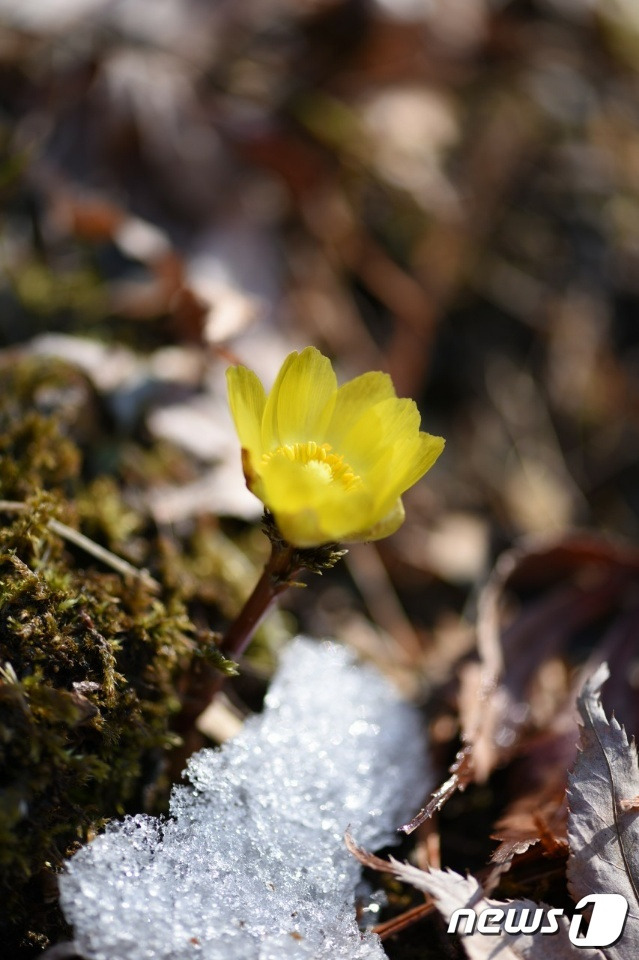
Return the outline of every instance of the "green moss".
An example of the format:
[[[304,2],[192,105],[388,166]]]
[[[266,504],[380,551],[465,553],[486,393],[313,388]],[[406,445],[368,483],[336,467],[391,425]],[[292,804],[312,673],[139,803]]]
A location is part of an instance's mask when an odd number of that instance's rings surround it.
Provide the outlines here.
[[[22,513],[0,504],[0,899],[0,943],[42,946],[48,935],[59,936],[60,918],[48,902],[47,883],[76,843],[84,841],[108,818],[130,809],[150,809],[149,798],[162,793],[163,757],[176,740],[169,724],[179,708],[178,683],[195,662],[208,662],[227,670],[231,667],[219,656],[213,633],[197,629],[190,618],[179,582],[163,582],[159,595],[150,582],[137,578],[125,579],[66,542],[49,525],[51,518],[82,525],[82,530],[107,546],[148,561],[154,546],[142,536],[145,521],[125,504],[114,480],[97,479],[87,484],[81,478],[82,457],[71,437],[73,422],[61,423],[33,409],[43,382],[51,383],[52,367],[30,363],[7,374],[4,395],[0,395],[0,500],[26,503]]]
[[[87,267],[83,267],[65,272],[53,270],[44,263],[34,259],[14,272],[11,278],[15,294],[24,308],[31,313],[48,317],[52,314],[68,311],[94,319],[104,315],[106,307],[106,298],[98,276]]]

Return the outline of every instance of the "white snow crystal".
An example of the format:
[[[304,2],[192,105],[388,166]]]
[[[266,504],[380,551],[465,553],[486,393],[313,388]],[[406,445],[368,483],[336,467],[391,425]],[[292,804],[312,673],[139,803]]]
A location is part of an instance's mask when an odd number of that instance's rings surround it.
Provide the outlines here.
[[[427,789],[425,747],[418,715],[372,667],[357,665],[343,647],[298,640],[288,650],[268,695],[264,713],[247,721],[241,733],[220,750],[204,749],[192,757],[187,767],[191,787],[174,786],[169,820],[138,815],[116,823],[73,857],[60,881],[62,910],[73,925],[76,949],[89,960],[379,960],[386,956],[376,935],[360,933],[355,921],[354,894],[361,868],[343,845],[347,826],[360,844],[376,850],[394,839],[396,829],[420,803]]]

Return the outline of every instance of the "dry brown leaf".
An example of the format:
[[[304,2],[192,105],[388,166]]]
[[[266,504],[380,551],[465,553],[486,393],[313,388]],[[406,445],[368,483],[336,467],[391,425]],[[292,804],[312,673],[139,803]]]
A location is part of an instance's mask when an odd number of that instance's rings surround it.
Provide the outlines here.
[[[615,704],[634,720],[637,708],[632,676],[639,611],[634,595],[639,574],[639,556],[633,547],[585,534],[577,533],[559,538],[533,538],[501,556],[479,598],[477,622],[478,661],[465,663],[460,670],[459,710],[462,733],[464,763],[460,769],[451,768],[451,775],[420,814],[405,829],[411,830],[439,809],[456,790],[473,781],[484,782],[495,768],[530,750],[530,739],[547,738],[537,765],[544,776],[524,792],[544,795],[541,823],[560,845],[564,837],[555,830],[561,820],[561,810],[545,807],[547,787],[555,797],[573,760],[577,738],[572,712],[577,687],[567,681],[567,673],[551,682],[538,682],[553,661],[560,666],[576,636],[589,628],[602,637],[587,660],[589,672],[607,655],[616,662]],[[531,819],[524,835],[507,839],[528,845],[541,839],[542,830]],[[539,795],[527,804],[534,814]],[[520,809],[514,809],[521,828]]]
[[[371,869],[390,873],[398,879],[414,887],[433,899],[439,911],[448,923],[457,909],[470,908],[478,913],[489,908],[517,910],[517,918],[527,909],[528,914],[522,922],[529,923],[535,911],[550,909],[544,905],[525,900],[501,902],[486,898],[483,888],[474,878],[462,876],[452,871],[432,870],[427,872],[408,864],[399,862],[392,858],[386,861],[367,853],[356,845],[348,834],[345,839],[348,849],[363,864]],[[469,960],[578,960],[604,960],[604,956],[599,950],[573,946],[568,937],[568,922],[565,917],[557,916],[559,930],[551,936],[523,934],[487,935],[476,931],[460,937]],[[461,930],[466,929],[462,921]]]
[[[617,607],[627,588],[628,577],[636,562],[636,554],[594,537],[573,535],[552,541],[546,539],[529,541],[502,556],[480,598],[477,622],[478,646],[483,669],[483,690],[487,693],[496,688],[500,695],[475,698],[472,710],[462,716],[462,726],[474,747],[475,768],[478,779],[486,778],[494,767],[512,755],[516,744],[534,709],[529,694],[536,673],[549,658],[564,653],[575,633]],[[514,588],[533,595],[533,599],[522,605],[513,617],[504,611],[508,595]]]
[[[603,955],[599,950],[579,948],[572,945],[568,937],[568,923],[565,917],[558,917],[559,931],[551,936],[518,934],[490,936],[475,931],[471,934],[462,936],[461,940],[469,960],[552,960],[603,960]],[[393,865],[393,874],[400,879],[431,895],[444,919],[449,922],[456,909],[470,907],[477,912],[490,908],[505,910],[516,908],[518,916],[526,910],[528,919],[536,910],[549,908],[528,900],[502,902],[484,898],[481,886],[471,877],[465,878],[451,871],[431,871],[427,873],[407,864],[400,864],[395,861]]]
[[[567,808],[565,799],[566,773],[574,761],[578,734],[573,708],[556,717],[547,731],[523,744],[519,756],[512,766],[509,779],[514,798],[497,824],[492,838],[502,841],[491,857],[492,862],[504,866],[510,864],[513,859],[527,853],[527,865],[543,856],[564,860],[568,850],[567,837]]]
[[[606,948],[606,956],[613,960],[626,960],[639,954],[639,821],[634,807],[629,810],[622,805],[623,798],[635,797],[639,791],[639,768],[634,740],[629,743],[624,729],[614,717],[608,721],[601,702],[601,688],[609,675],[607,664],[602,664],[585,685],[577,704],[583,721],[579,757],[570,778],[568,831],[571,850],[567,873],[570,892],[575,899],[594,893],[620,893],[630,905],[622,940]]]
[[[563,856],[567,851],[568,845],[565,838],[566,828],[566,815],[564,790],[555,784],[555,791],[542,798],[537,794],[526,795],[520,803],[515,802],[498,822],[492,837],[501,841],[500,845],[490,859],[495,863],[502,865],[510,863],[514,857],[523,854],[538,844],[540,845],[539,855]]]

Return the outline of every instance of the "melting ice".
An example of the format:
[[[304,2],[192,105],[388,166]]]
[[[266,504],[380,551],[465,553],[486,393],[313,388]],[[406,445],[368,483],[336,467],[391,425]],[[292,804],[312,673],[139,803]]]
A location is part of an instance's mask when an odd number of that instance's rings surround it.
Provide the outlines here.
[[[187,764],[191,787],[176,786],[171,794],[171,816],[167,821],[140,815],[110,825],[105,833],[74,855],[60,881],[62,909],[74,928],[74,943],[88,960],[378,960],[386,956],[377,937],[357,930],[353,897],[361,869],[343,845],[347,826],[359,844],[375,850],[395,839],[395,828],[412,814],[428,788],[424,742],[418,716],[373,668],[356,664],[343,647],[300,639],[289,647],[268,694],[264,713],[247,721],[241,733],[220,750],[202,749]]]

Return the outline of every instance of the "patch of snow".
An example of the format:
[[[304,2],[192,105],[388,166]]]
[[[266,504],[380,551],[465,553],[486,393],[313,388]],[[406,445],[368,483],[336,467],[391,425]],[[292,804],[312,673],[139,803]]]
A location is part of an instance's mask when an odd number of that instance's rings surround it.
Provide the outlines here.
[[[220,750],[205,749],[192,757],[187,767],[191,786],[174,786],[168,821],[140,815],[115,823],[73,857],[60,881],[62,907],[74,930],[77,949],[90,960],[221,960],[382,960],[386,956],[376,935],[360,933],[355,920],[354,893],[361,869],[347,851],[343,839],[346,828],[368,849],[377,849],[396,839],[396,828],[418,808],[429,786],[425,745],[418,713],[401,699],[373,667],[358,665],[342,646],[300,639],[289,647],[268,695],[264,713],[247,721],[239,735]]]

